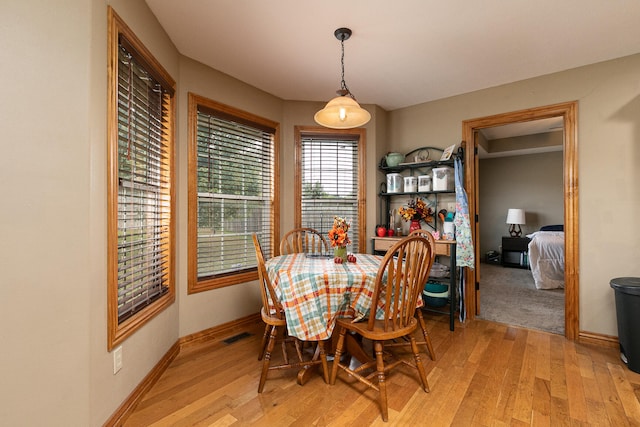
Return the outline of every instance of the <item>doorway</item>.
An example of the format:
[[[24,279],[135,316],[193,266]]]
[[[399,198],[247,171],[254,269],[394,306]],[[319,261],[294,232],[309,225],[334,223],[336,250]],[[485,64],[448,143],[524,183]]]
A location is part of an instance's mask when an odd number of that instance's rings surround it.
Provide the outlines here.
[[[579,330],[578,269],[578,202],[577,161],[577,101],[534,108],[464,121],[462,125],[463,139],[466,143],[465,158],[465,186],[467,190],[470,217],[475,219],[471,224],[471,231],[475,245],[476,266],[480,266],[479,230],[478,177],[479,167],[478,150],[476,134],[480,129],[555,117],[562,117],[564,137],[563,148],[563,185],[565,241],[565,337],[572,340],[577,339]],[[468,319],[474,319],[479,309],[481,296],[479,287],[481,272],[466,268],[465,303]]]
[[[562,253],[562,262],[552,266],[562,265],[562,278],[553,285],[561,284],[561,289],[539,289],[538,286],[549,287],[548,274],[558,274],[548,271],[549,263],[531,262],[528,258],[528,237],[542,227],[564,223],[563,170],[563,150],[564,128],[562,116],[482,129],[477,131],[479,151],[478,186],[477,204],[479,212],[479,240],[475,243],[479,246],[481,257],[479,266],[480,284],[480,312],[476,314],[479,318],[522,327],[541,330],[564,336],[564,238],[560,239],[563,246],[554,246],[554,254]],[[507,221],[508,211],[512,213],[511,221],[517,220],[523,223],[510,229]],[[557,232],[547,233],[544,247],[547,252],[552,233],[555,238]],[[520,212],[525,214],[521,220],[512,214]],[[544,236],[538,236],[535,240],[537,245]]]

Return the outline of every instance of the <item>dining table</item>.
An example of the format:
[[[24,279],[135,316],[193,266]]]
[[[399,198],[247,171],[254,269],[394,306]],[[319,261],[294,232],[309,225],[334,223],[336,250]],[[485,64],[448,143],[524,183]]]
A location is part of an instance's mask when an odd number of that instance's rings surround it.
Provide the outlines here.
[[[283,307],[289,335],[304,341],[312,341],[325,340],[331,337],[336,318],[343,317],[363,318],[368,315],[375,286],[375,282],[382,256],[367,254],[355,254],[356,262],[335,263],[332,255],[296,253],[273,257],[265,262],[266,270]]]
[[[277,256],[266,261],[265,265],[267,273],[282,304],[287,324],[288,334],[303,341],[331,340],[336,318],[341,317],[353,317],[355,322],[369,315],[377,274],[383,256],[368,254],[355,254],[356,262],[335,263],[332,255],[296,253]],[[364,351],[355,337],[347,336],[346,345],[347,351],[358,360],[366,360],[370,358]],[[307,382],[315,366],[300,371],[297,380],[301,385]]]

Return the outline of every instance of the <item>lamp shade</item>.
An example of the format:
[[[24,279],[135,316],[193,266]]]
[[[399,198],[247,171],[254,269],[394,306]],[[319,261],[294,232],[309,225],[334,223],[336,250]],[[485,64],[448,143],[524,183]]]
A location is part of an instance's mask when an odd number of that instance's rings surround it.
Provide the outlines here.
[[[315,114],[314,119],[317,123],[325,127],[336,129],[348,129],[358,127],[368,123],[371,117],[370,113],[361,107],[353,98],[346,96],[338,96],[328,102],[324,108],[320,110]]]
[[[522,209],[508,209],[508,215],[507,213],[506,223],[509,224],[513,224],[522,225],[526,224],[525,219],[525,211]]]

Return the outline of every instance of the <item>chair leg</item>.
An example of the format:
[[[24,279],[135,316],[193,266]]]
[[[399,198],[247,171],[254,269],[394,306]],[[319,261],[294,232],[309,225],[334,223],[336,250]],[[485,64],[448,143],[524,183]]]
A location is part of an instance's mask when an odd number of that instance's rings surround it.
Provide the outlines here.
[[[374,346],[376,358],[376,368],[377,372],[380,403],[382,414],[382,418],[384,422],[388,421],[388,408],[386,388],[386,381],[384,372],[383,349],[381,341],[375,341]],[[414,342],[415,345],[415,339]]]
[[[258,358],[259,362],[263,358],[267,343],[270,332],[270,325],[266,324],[265,325],[265,329],[262,340],[260,350],[260,354],[259,352]]]
[[[330,385],[334,385],[336,379],[343,347],[346,333],[346,328],[342,327],[340,331],[338,342],[336,346],[333,363],[330,380]]]
[[[266,350],[263,357],[263,364],[262,371],[259,384],[258,393],[262,393],[267,377],[269,369],[270,364],[271,354],[274,348],[277,334],[277,326],[272,326]]]
[[[298,359],[301,363],[304,359],[303,358],[302,352],[304,348],[304,342],[300,341],[299,339],[295,339],[294,344],[297,356],[298,356]]]
[[[318,341],[318,347],[320,355],[321,365],[322,363],[323,376],[325,383],[329,384],[329,372],[326,354],[325,351],[325,342],[323,341]]]
[[[431,340],[426,328],[426,324],[423,317],[421,309],[416,309],[416,316],[423,334],[426,345],[430,356],[433,361],[435,361],[436,357]]]
[[[411,342],[411,346],[415,361],[419,374],[422,384],[423,389],[425,392],[429,392],[429,388],[426,373],[423,365],[421,359],[417,344],[415,338],[412,333],[410,337]]]

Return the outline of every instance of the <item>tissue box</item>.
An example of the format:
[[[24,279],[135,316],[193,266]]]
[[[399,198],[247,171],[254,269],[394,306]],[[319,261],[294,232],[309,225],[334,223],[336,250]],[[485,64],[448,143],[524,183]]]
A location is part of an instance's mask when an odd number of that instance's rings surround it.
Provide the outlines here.
[[[432,183],[433,191],[451,191],[455,189],[453,170],[453,168],[449,167],[443,167],[439,168],[432,168],[432,177],[433,175]]]

